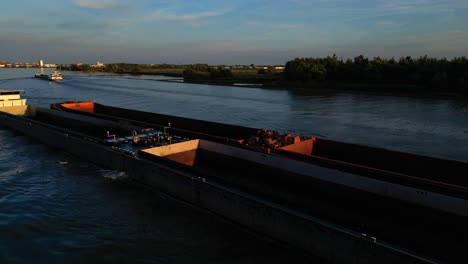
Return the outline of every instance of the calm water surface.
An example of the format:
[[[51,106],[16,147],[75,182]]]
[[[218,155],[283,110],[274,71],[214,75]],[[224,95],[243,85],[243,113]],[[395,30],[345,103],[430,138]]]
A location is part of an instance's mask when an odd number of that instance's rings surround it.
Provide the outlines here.
[[[109,171],[50,148],[7,130],[0,130],[0,258],[0,263],[61,263],[65,261],[80,263],[304,263],[312,261],[297,252],[257,237],[206,213],[193,209],[127,183],[119,172]],[[74,99],[94,101],[110,105],[255,127],[265,127],[281,131],[316,135],[337,140],[378,146],[396,150],[468,161],[468,123],[468,98],[421,98],[360,93],[310,93],[160,82],[158,77],[118,76],[92,76],[85,74],[65,73],[63,83],[54,83],[32,78],[36,69],[0,69],[0,89],[22,89],[30,104],[47,106],[51,103]]]

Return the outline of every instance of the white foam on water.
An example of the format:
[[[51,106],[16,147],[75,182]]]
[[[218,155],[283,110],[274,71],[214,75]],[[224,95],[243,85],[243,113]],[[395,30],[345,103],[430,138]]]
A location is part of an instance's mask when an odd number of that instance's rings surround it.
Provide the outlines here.
[[[127,178],[128,176],[125,172],[121,171],[111,170],[101,170],[100,173],[101,173],[103,177],[114,180],[122,180]]]

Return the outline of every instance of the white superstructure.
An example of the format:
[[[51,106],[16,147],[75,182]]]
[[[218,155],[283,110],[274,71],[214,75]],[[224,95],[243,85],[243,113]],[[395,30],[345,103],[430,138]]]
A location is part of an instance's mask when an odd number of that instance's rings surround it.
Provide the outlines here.
[[[21,99],[20,95],[21,91],[19,90],[0,90],[0,107],[4,107],[19,106],[26,105],[26,99]]]
[[[49,76],[49,80],[54,81],[58,81],[63,80],[62,74],[61,71],[57,70],[56,70],[51,74]]]

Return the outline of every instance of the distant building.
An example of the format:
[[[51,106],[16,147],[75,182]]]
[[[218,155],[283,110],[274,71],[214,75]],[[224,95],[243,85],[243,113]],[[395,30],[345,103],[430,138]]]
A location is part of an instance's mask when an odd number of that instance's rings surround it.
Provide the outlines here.
[[[98,63],[91,65],[91,67],[98,68],[105,67],[105,64],[102,63],[98,61],[96,62]]]
[[[43,60],[40,60],[39,62],[39,66],[42,67],[44,67],[44,63]]]
[[[0,62],[0,68],[11,67],[11,63],[9,62]]]
[[[271,69],[280,70],[284,70],[285,68],[285,66],[255,66],[254,68],[258,70],[264,69],[263,70]]]

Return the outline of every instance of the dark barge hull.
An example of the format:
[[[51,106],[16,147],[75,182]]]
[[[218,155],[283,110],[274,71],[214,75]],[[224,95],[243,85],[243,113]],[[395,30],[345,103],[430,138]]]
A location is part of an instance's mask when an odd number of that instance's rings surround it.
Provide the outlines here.
[[[305,156],[319,157],[347,165],[352,164],[368,168],[377,168],[384,171],[425,178],[458,186],[468,187],[468,177],[464,177],[468,168],[468,164],[463,162],[407,153],[368,146],[342,142],[318,137],[314,137],[315,141],[311,153],[295,153]],[[156,127],[160,129],[167,128],[169,132],[186,135],[195,138],[200,138],[221,143],[237,143],[257,133],[261,129],[182,117],[115,107],[92,102],[68,102],[62,103],[50,104],[51,109],[87,115],[103,119],[133,123]],[[271,150],[282,154],[294,156],[290,151]]]
[[[368,190],[373,193],[399,199],[455,214],[460,214],[468,218],[468,205],[463,205],[468,198],[468,164],[463,162],[424,156],[373,147],[347,143],[315,137],[312,142],[304,143],[302,148],[293,149],[288,146],[271,150],[271,154],[317,165],[321,167],[336,170],[385,182],[414,188],[414,195],[407,194],[403,198],[388,190]],[[65,103],[52,104],[50,108],[103,119],[153,127],[191,138],[201,139],[238,146],[240,142],[256,134],[260,129],[173,116],[108,106],[93,102],[71,102]],[[461,199],[457,202],[451,201],[443,201],[443,197],[431,204],[431,193],[440,194]],[[357,188],[364,190],[368,187]],[[310,147],[305,145],[310,143]]]
[[[289,147],[271,150],[272,155],[318,165],[309,176],[319,181],[302,178],[295,179],[289,175],[282,175],[279,170],[269,170],[262,178],[257,175],[238,172],[227,185],[235,186],[245,178],[252,180],[242,186],[250,193],[264,189],[263,197],[291,208],[300,208],[301,212],[329,220],[336,224],[381,238],[386,241],[443,258],[459,256],[467,244],[468,199],[467,192],[468,180],[467,176],[468,164],[463,162],[429,157],[318,138],[314,138],[312,151],[306,152],[287,151]],[[258,131],[258,129],[127,109],[93,103],[83,108],[83,102],[72,102],[66,108],[61,104],[53,104],[51,108],[103,119],[155,127],[161,129],[171,123],[170,133],[182,133],[189,138],[200,138],[225,144],[235,145],[250,135]],[[278,187],[293,190],[295,195],[281,193],[268,196],[268,192]],[[227,163],[219,162],[209,167],[228,168],[233,172],[237,170],[228,164],[236,164],[236,160]],[[456,236],[460,243],[449,243]],[[270,190],[264,186],[270,184]],[[378,182],[383,184],[376,188]],[[216,155],[210,158],[216,160]]]
[[[35,78],[37,78],[45,80],[49,80],[49,78],[50,80],[49,75],[43,74],[39,74],[41,75],[35,75]]]
[[[208,180],[179,166],[156,159],[137,158],[101,144],[89,134],[85,134],[56,125],[52,122],[43,122],[30,118],[21,116],[23,112],[28,116],[57,116],[49,110],[33,106],[23,107],[10,107],[8,113],[0,112],[0,124],[54,147],[65,150],[80,157],[87,159],[99,165],[113,169],[127,172],[130,177],[154,187],[167,194],[227,218],[246,227],[304,250],[314,255],[336,263],[407,263],[430,262],[430,259],[424,258],[367,236],[335,225],[263,198],[244,192],[239,189],[214,180]],[[60,114],[61,118],[73,117],[69,114]]]

